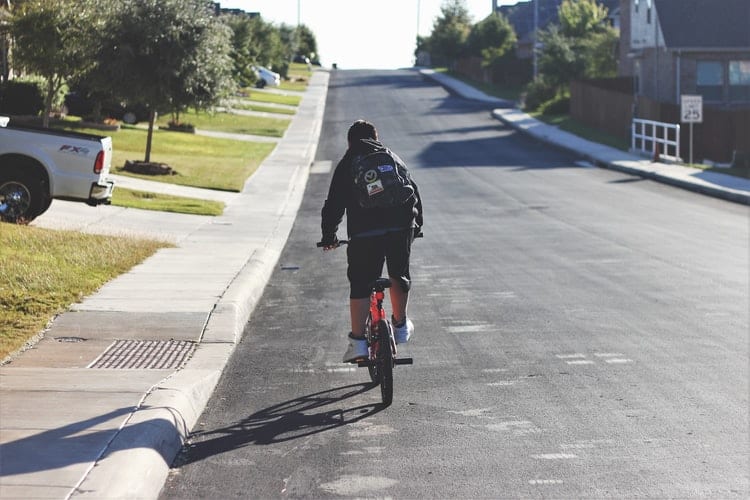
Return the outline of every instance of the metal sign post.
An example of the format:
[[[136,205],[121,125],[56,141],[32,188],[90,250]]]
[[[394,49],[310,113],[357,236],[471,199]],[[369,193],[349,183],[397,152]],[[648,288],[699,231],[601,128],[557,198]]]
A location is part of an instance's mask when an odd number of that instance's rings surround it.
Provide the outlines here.
[[[689,149],[689,163],[693,164],[693,123],[702,123],[703,113],[702,95],[681,95],[681,123],[690,123],[690,136],[689,140],[690,144]]]

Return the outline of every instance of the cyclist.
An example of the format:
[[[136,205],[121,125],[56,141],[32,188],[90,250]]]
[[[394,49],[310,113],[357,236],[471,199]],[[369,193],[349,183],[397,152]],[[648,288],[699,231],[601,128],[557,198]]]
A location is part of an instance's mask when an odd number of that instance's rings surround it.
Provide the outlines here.
[[[391,281],[390,294],[396,343],[406,343],[414,331],[413,323],[407,316],[407,306],[411,280],[409,265],[411,244],[423,225],[422,204],[416,183],[410,181],[416,195],[401,206],[389,208],[362,208],[357,200],[353,169],[354,158],[366,153],[369,145],[378,140],[378,134],[374,125],[364,120],[358,120],[352,124],[348,131],[348,149],[336,167],[322,211],[322,243],[325,250],[336,249],[338,242],[336,233],[345,213],[347,217],[347,233],[350,241],[347,250],[348,265],[347,276],[350,283],[350,302],[351,330],[348,336],[349,343],[343,358],[343,362],[352,362],[357,359],[368,357],[368,348],[364,337],[369,308],[370,284],[382,275],[383,263],[387,263],[388,274]]]

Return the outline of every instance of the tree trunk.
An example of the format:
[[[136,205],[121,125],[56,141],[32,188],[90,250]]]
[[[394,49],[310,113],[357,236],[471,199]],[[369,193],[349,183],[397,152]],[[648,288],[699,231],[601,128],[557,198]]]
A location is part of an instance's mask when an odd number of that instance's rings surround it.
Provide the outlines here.
[[[145,161],[146,163],[150,162],[151,147],[153,134],[153,130],[156,118],[156,114],[155,110],[151,109],[149,113],[149,125],[148,129],[146,150],[145,157]]]
[[[47,84],[47,94],[45,98],[44,108],[43,113],[42,120],[42,124],[43,128],[49,128],[49,122],[52,104],[55,92],[54,77],[48,79]]]

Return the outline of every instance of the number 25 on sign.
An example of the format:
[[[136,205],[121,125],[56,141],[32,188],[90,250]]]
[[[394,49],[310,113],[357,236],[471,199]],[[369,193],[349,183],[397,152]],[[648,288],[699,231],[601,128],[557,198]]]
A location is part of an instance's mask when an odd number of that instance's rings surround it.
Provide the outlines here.
[[[693,123],[702,123],[703,113],[702,95],[681,95],[681,122],[690,124],[690,147],[689,162],[693,164]]]

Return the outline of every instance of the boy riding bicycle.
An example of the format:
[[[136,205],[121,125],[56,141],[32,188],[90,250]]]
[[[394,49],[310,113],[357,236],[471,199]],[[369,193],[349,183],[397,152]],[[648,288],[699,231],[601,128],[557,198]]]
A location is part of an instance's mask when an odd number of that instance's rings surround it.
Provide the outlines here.
[[[407,343],[414,330],[413,322],[406,316],[411,279],[409,266],[411,246],[414,236],[419,233],[423,224],[421,200],[417,186],[406,171],[401,160],[377,141],[378,135],[374,124],[359,119],[350,127],[347,135],[348,149],[334,171],[328,195],[322,210],[322,243],[325,250],[336,249],[338,242],[336,234],[345,212],[347,216],[347,231],[350,242],[347,249],[348,267],[347,274],[350,284],[351,331],[348,336],[349,344],[343,358],[344,363],[368,357],[368,346],[364,337],[369,308],[370,284],[380,276],[385,261],[392,285],[389,289],[393,315],[396,343]],[[398,192],[394,198],[398,200],[374,206],[366,201],[361,193],[363,182],[369,183],[367,189],[373,198],[400,189],[407,194],[401,198]],[[396,163],[363,168],[367,157],[373,157],[380,153],[382,158],[392,157]],[[392,182],[389,178],[375,179],[376,172],[391,174],[402,174],[404,186],[390,187]]]

